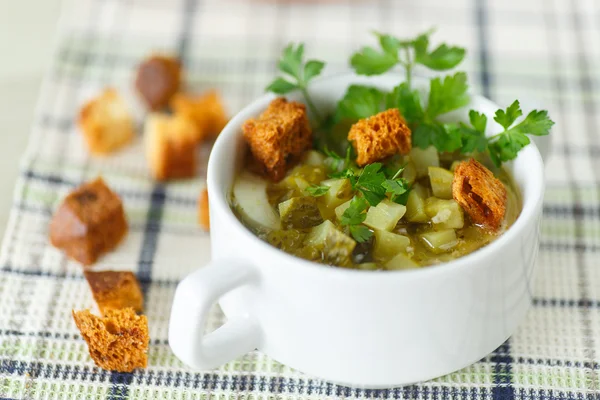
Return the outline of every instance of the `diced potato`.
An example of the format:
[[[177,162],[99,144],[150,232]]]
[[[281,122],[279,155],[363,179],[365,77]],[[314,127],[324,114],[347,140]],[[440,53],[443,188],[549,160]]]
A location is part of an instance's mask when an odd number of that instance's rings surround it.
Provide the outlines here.
[[[368,209],[364,224],[372,228],[382,230],[391,231],[406,212],[406,206],[392,202],[384,198],[377,206]]]
[[[422,177],[428,175],[428,169],[430,166],[439,167],[439,157],[436,147],[431,146],[426,149],[421,149],[417,147],[413,147],[410,153],[410,159],[414,164],[416,171],[417,177]]]
[[[427,196],[427,190],[419,184],[413,186],[413,187],[409,193],[406,205],[406,210],[405,219],[410,222],[416,222],[423,223],[428,221],[428,218],[425,212],[425,200]]]
[[[233,187],[233,192],[235,208],[241,216],[251,227],[255,228],[275,230],[280,229],[280,219],[275,210],[269,203],[266,190],[267,186],[267,182],[261,178],[248,172],[243,172],[236,180]]]
[[[322,261],[331,264],[341,266],[346,266],[351,264],[351,256],[356,244],[354,240],[336,228],[332,221],[326,220],[321,224],[311,229],[304,242],[305,246],[310,246],[322,252]]]
[[[305,153],[303,163],[307,165],[317,166],[321,166],[325,164],[324,163],[326,156],[321,153],[317,151],[313,150],[310,150]]]
[[[447,229],[445,230],[428,232],[420,235],[420,238],[430,251],[437,254],[447,252],[454,248],[458,244],[458,240],[455,233],[454,229]]]
[[[408,162],[404,168],[403,172],[402,173],[402,178],[405,180],[411,185],[415,182],[417,175],[417,173],[416,168],[413,162]]]
[[[307,180],[301,177],[294,177],[293,179],[296,186],[300,191],[304,192],[308,186],[309,187],[311,185]]]
[[[418,268],[421,267],[417,263],[410,259],[409,256],[403,253],[399,253],[385,264],[385,269],[390,270],[398,270]]]
[[[443,199],[452,199],[452,185],[454,174],[446,169],[438,167],[433,167],[429,166],[428,171],[431,186],[434,196]]]
[[[444,229],[459,229],[464,227],[464,212],[458,203],[454,200],[444,200],[434,197],[430,197],[425,202],[425,213],[434,225],[437,230]]]
[[[303,229],[312,227],[320,224],[323,220],[323,219],[317,206],[317,199],[313,197],[307,196],[305,197],[295,197],[283,202],[278,205],[281,221],[283,227],[289,229],[293,228],[298,229]]]
[[[410,239],[405,236],[381,230],[375,229],[374,235],[373,256],[379,260],[385,260],[390,258],[401,252],[405,252],[410,243]]]
[[[321,198],[327,208],[334,208],[347,201],[352,197],[352,187],[350,181],[347,179],[330,179],[322,182],[319,184],[331,187],[329,190],[324,196],[319,197]]]
[[[364,270],[369,270],[371,271],[379,269],[376,263],[368,262],[367,263],[363,263],[359,264],[356,265],[357,269]]]
[[[348,200],[348,201],[342,204],[335,208],[335,213],[338,220],[341,220],[341,218],[343,214],[350,205],[350,204],[352,200]]]

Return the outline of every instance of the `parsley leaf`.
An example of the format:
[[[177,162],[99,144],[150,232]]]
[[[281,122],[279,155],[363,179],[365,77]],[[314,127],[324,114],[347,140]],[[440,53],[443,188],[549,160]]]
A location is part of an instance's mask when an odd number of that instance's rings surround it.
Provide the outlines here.
[[[304,63],[304,44],[301,43],[296,46],[292,43],[285,48],[278,63],[278,68],[284,75],[276,78],[266,87],[266,91],[269,91],[281,95],[288,93],[294,90],[300,90],[305,98],[306,102],[312,113],[321,122],[321,117],[310,96],[307,89],[309,81],[320,74],[325,65],[324,61],[316,60],[310,60]]]
[[[378,75],[386,72],[395,66],[398,62],[398,56],[387,49],[382,52],[376,50],[370,47],[363,47],[360,51],[354,54],[351,58],[350,63],[357,73],[363,75]]]
[[[349,120],[354,121],[372,116],[380,112],[385,98],[385,93],[373,87],[358,85],[351,85],[347,90],[343,98],[338,102],[335,114],[335,121]]]
[[[345,175],[347,170],[351,171],[349,168],[352,162],[351,159],[351,153],[352,149],[350,145],[346,149],[346,154],[344,158],[341,157],[336,153],[325,146],[323,150],[328,157],[325,161],[326,166],[332,171],[333,171],[330,175],[330,177],[347,177],[342,175],[338,176],[335,175],[341,174]]]
[[[306,188],[307,193],[314,197],[319,197],[324,195],[329,191],[330,187],[325,185],[312,185]]]
[[[440,115],[460,108],[468,104],[470,100],[467,90],[468,90],[467,77],[464,72],[459,72],[455,74],[447,76],[442,80],[441,78],[435,78],[430,81],[430,88],[427,112],[428,117],[432,119]]]
[[[422,106],[419,92],[416,90],[411,90],[407,82],[403,82],[394,88],[386,97],[386,103],[387,109],[393,108],[397,108],[408,123],[415,123],[423,119],[424,115],[424,111]]]
[[[522,115],[522,111],[521,111],[519,102],[520,101],[516,100],[505,110],[500,109],[496,111],[494,119],[497,122],[506,130],[516,121],[516,119]]]
[[[519,102],[515,101],[505,110],[497,110],[494,120],[504,127],[504,131],[488,139],[488,152],[492,160],[496,166],[500,166],[502,162],[508,161],[516,158],[517,154],[521,149],[529,144],[530,140],[527,134],[530,134],[539,136],[548,135],[554,123],[548,116],[547,111],[532,110],[519,124],[513,125],[517,118],[522,115]]]
[[[373,236],[373,232],[370,230],[364,225],[350,225],[349,228],[350,233],[357,242],[362,243],[367,241]]]
[[[464,48],[442,44],[431,52],[428,51],[429,39],[429,34],[421,35],[415,40],[414,45],[416,56],[416,62],[436,71],[447,70],[455,67],[463,60],[466,52]]]
[[[366,218],[366,211],[368,207],[368,203],[364,198],[355,196],[351,201],[349,206],[342,215],[340,221],[343,226],[348,226],[350,233],[357,242],[363,242],[368,240],[372,236],[372,232],[364,225],[360,225]]]
[[[355,190],[359,190],[363,194],[365,199],[369,202],[370,205],[375,206],[385,198],[386,191],[382,185],[386,179],[385,173],[381,171],[382,165],[381,163],[373,163],[364,167],[364,168],[354,186]]]
[[[355,196],[351,201],[349,207],[345,210],[340,219],[340,223],[345,226],[350,225],[356,225],[362,223],[366,218],[366,214],[365,212],[369,206],[367,201],[361,197]]]

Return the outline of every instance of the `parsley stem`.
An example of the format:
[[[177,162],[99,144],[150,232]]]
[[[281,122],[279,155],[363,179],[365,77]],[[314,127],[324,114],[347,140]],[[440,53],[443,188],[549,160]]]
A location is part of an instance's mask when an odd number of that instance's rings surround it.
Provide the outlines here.
[[[318,123],[317,125],[321,125],[322,121],[323,121],[321,116],[311,98],[306,88],[307,87],[301,86],[300,89],[310,110],[314,116]]]

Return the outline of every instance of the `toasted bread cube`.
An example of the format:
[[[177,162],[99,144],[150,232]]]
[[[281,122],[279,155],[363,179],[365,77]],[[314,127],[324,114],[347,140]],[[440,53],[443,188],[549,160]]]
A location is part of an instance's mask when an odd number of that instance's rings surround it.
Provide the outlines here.
[[[219,135],[222,130],[228,122],[227,114],[219,95],[216,90],[211,90],[200,96],[192,96],[181,93],[176,94],[171,100],[170,104],[173,111],[177,114],[185,116],[195,122],[198,127],[198,141],[213,138]]]
[[[156,180],[162,181],[172,179],[189,178],[195,176],[197,161],[197,127],[192,121],[182,116],[153,113],[146,119],[144,132],[145,150],[151,173]]]
[[[505,217],[507,193],[504,184],[494,176],[492,172],[474,159],[470,159],[457,165],[455,170],[452,188],[452,193],[453,197],[470,217],[473,223],[479,225],[489,232],[494,233],[498,231],[502,225]]]
[[[85,271],[84,274],[100,311],[104,315],[108,310],[115,309],[132,308],[137,312],[143,312],[143,295],[138,281],[136,277],[132,272],[126,271],[100,271],[96,272],[90,271]]]
[[[171,98],[175,93],[179,91],[182,79],[182,69],[181,64],[178,59],[162,55],[153,55],[141,63],[138,67],[135,83],[136,88],[149,109],[154,111],[159,110],[168,105]]]
[[[357,155],[356,161],[359,166],[363,166],[383,159],[396,154],[408,154],[411,149],[411,131],[406,122],[398,110],[394,108],[380,113],[368,118],[360,120],[353,125],[349,131],[348,138],[352,143]]]
[[[122,203],[119,197],[107,186],[101,177],[95,180],[84,184],[67,195],[53,217],[50,226],[50,240],[52,245],[63,250],[68,256],[85,265],[90,265],[96,262],[99,256],[115,248],[126,235],[128,228]]]
[[[251,152],[256,160],[260,163],[264,173],[272,180],[276,182],[281,180],[289,167],[299,158],[302,153],[310,148],[312,144],[312,130],[307,115],[305,106],[297,102],[289,102],[284,98],[277,98],[271,102],[267,109],[256,119],[250,119],[244,123],[243,128],[244,137],[249,144]]]
[[[132,141],[135,135],[135,128],[134,121],[126,104],[115,89],[109,88],[103,91],[100,95],[87,102],[80,110],[78,120],[78,124],[83,135],[88,148],[92,154],[101,155],[105,155],[115,151],[123,147]]]
[[[204,228],[204,230],[209,231],[210,229],[209,207],[209,203],[208,192],[206,188],[200,192],[198,200],[198,221],[200,226]]]
[[[97,366],[106,370],[122,372],[131,372],[137,368],[145,368],[147,364],[147,351],[149,343],[148,325],[146,316],[136,314],[132,307],[119,310],[107,310],[103,318],[91,314],[89,310],[72,311],[75,323],[87,344],[90,355]]]

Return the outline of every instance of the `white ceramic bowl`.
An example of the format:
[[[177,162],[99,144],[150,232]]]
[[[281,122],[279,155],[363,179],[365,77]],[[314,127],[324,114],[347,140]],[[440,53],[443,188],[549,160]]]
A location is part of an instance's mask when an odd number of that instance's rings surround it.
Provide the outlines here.
[[[169,342],[173,351],[184,363],[199,369],[211,369],[256,349],[293,368],[341,384],[373,388],[391,387],[426,380],[458,370],[486,356],[506,340],[515,330],[531,304],[531,289],[538,247],[540,219],[544,186],[542,157],[535,146],[531,145],[522,150],[516,160],[507,165],[523,195],[523,210],[514,225],[493,243],[471,254],[445,264],[412,270],[374,272],[330,267],[291,256],[260,240],[240,223],[229,206],[230,191],[244,151],[241,132],[242,122],[261,113],[275,96],[265,95],[245,108],[230,121],[217,140],[209,161],[208,180],[210,203],[212,262],[184,279],[177,288],[170,321]],[[371,78],[349,74],[315,81],[310,90],[319,107],[331,108],[351,83],[368,84],[389,90],[398,83],[398,76],[386,75]],[[228,320],[224,326],[205,336],[203,332],[208,310],[218,300]],[[485,113],[491,123],[497,106],[483,98],[474,95],[469,106],[454,113],[450,118],[466,119],[467,112],[471,107]],[[500,128],[489,122],[491,135]]]

